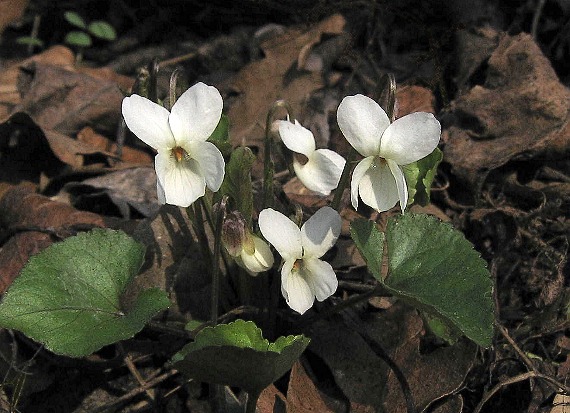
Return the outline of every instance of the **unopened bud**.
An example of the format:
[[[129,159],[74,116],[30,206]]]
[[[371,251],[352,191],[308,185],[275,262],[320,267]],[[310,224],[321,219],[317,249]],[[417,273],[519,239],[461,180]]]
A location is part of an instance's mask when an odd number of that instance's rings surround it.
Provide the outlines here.
[[[247,245],[254,242],[247,239],[251,238],[247,227],[247,223],[239,211],[233,211],[228,213],[222,224],[222,243],[230,255],[234,257],[238,256]],[[252,249],[256,249],[254,245]]]

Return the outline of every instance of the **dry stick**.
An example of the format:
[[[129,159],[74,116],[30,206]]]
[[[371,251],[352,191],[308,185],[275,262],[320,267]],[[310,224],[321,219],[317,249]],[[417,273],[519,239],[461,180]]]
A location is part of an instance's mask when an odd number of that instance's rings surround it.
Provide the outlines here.
[[[122,355],[124,360],[127,367],[130,372],[141,386],[144,387],[148,384],[146,382],[134,364],[129,354],[125,350],[121,342],[117,342],[117,346]],[[150,399],[150,400],[154,402],[155,398],[148,388],[144,390],[146,394]]]
[[[540,378],[549,377],[538,371],[538,370],[530,358],[524,353],[510,336],[506,328],[496,322],[495,324],[499,330],[512,347],[522,360],[532,372],[536,374],[536,377]],[[549,378],[547,381],[553,385],[555,391],[560,391],[561,389],[566,393],[570,394],[570,386],[567,386],[553,378]]]
[[[496,393],[504,387],[513,384],[533,378],[542,379],[556,386],[561,385],[558,381],[549,376],[534,371],[530,371],[516,376],[499,383],[483,396],[482,400],[479,403],[474,410],[473,413],[480,413],[485,403]],[[557,389],[559,391],[561,390],[565,393],[570,394],[569,390],[567,386],[563,386]]]
[[[120,397],[111,402],[96,409],[91,412],[93,413],[99,413],[107,411],[123,404],[127,402],[138,395],[157,385],[171,377],[179,373],[177,370],[171,370],[167,372],[150,380],[140,387],[134,389]]]

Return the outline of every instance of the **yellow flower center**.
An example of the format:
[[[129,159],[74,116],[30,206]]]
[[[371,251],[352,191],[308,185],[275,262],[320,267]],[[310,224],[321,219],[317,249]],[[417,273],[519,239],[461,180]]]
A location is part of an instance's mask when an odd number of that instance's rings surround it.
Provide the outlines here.
[[[385,163],[387,163],[385,159],[379,156],[376,156],[373,161],[371,167],[371,168],[375,168],[380,167],[387,164]]]
[[[177,162],[179,162],[185,159],[188,155],[188,153],[181,147],[178,146],[172,149],[172,154],[175,158]]]

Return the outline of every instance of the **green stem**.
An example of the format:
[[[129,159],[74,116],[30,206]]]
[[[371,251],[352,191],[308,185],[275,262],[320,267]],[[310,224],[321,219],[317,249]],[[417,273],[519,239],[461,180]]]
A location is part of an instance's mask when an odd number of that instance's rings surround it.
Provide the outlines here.
[[[352,147],[349,153],[337,187],[335,191],[331,207],[336,210],[340,213],[342,196],[348,184],[353,161],[356,159],[357,153],[355,149]]]
[[[269,111],[266,119],[266,123],[264,145],[264,173],[262,210],[268,207],[273,207],[273,186],[274,164],[271,158],[272,148],[271,126],[275,115],[278,109],[283,108],[286,110],[291,121],[295,121],[292,115],[292,110],[289,104],[283,100],[276,100]]]
[[[257,402],[261,393],[261,391],[258,391],[254,392],[248,392],[248,396],[245,408],[245,413],[255,413],[256,411]]]
[[[217,325],[220,290],[220,268],[221,242],[222,223],[224,217],[227,200],[227,196],[225,196],[220,202],[220,206],[217,213],[215,227],[213,229],[215,235],[214,242],[214,247],[212,273],[212,285],[211,318],[213,325]]]

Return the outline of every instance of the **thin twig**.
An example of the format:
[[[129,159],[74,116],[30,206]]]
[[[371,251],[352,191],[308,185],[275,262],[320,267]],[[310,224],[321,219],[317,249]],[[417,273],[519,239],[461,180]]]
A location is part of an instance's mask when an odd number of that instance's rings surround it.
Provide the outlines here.
[[[141,386],[141,387],[145,387],[147,383],[142,376],[134,364],[132,360],[130,355],[126,352],[121,342],[116,344],[123,357],[124,361],[127,367],[130,372]],[[154,402],[155,398],[151,391],[147,387],[145,392],[149,399]]]
[[[562,391],[567,394],[570,394],[570,387],[563,385],[556,380],[549,376],[534,371],[530,371],[508,379],[499,383],[490,390],[489,392],[485,393],[482,399],[476,407],[472,413],[480,413],[485,403],[496,393],[504,387],[513,384],[530,379],[535,378],[542,379],[554,385],[555,386],[559,386],[556,391]]]
[[[147,382],[143,385],[139,387],[134,389],[120,397],[109,403],[99,407],[92,411],[92,413],[101,413],[115,408],[127,402],[142,393],[166,380],[171,377],[178,374],[178,370],[171,370]]]

